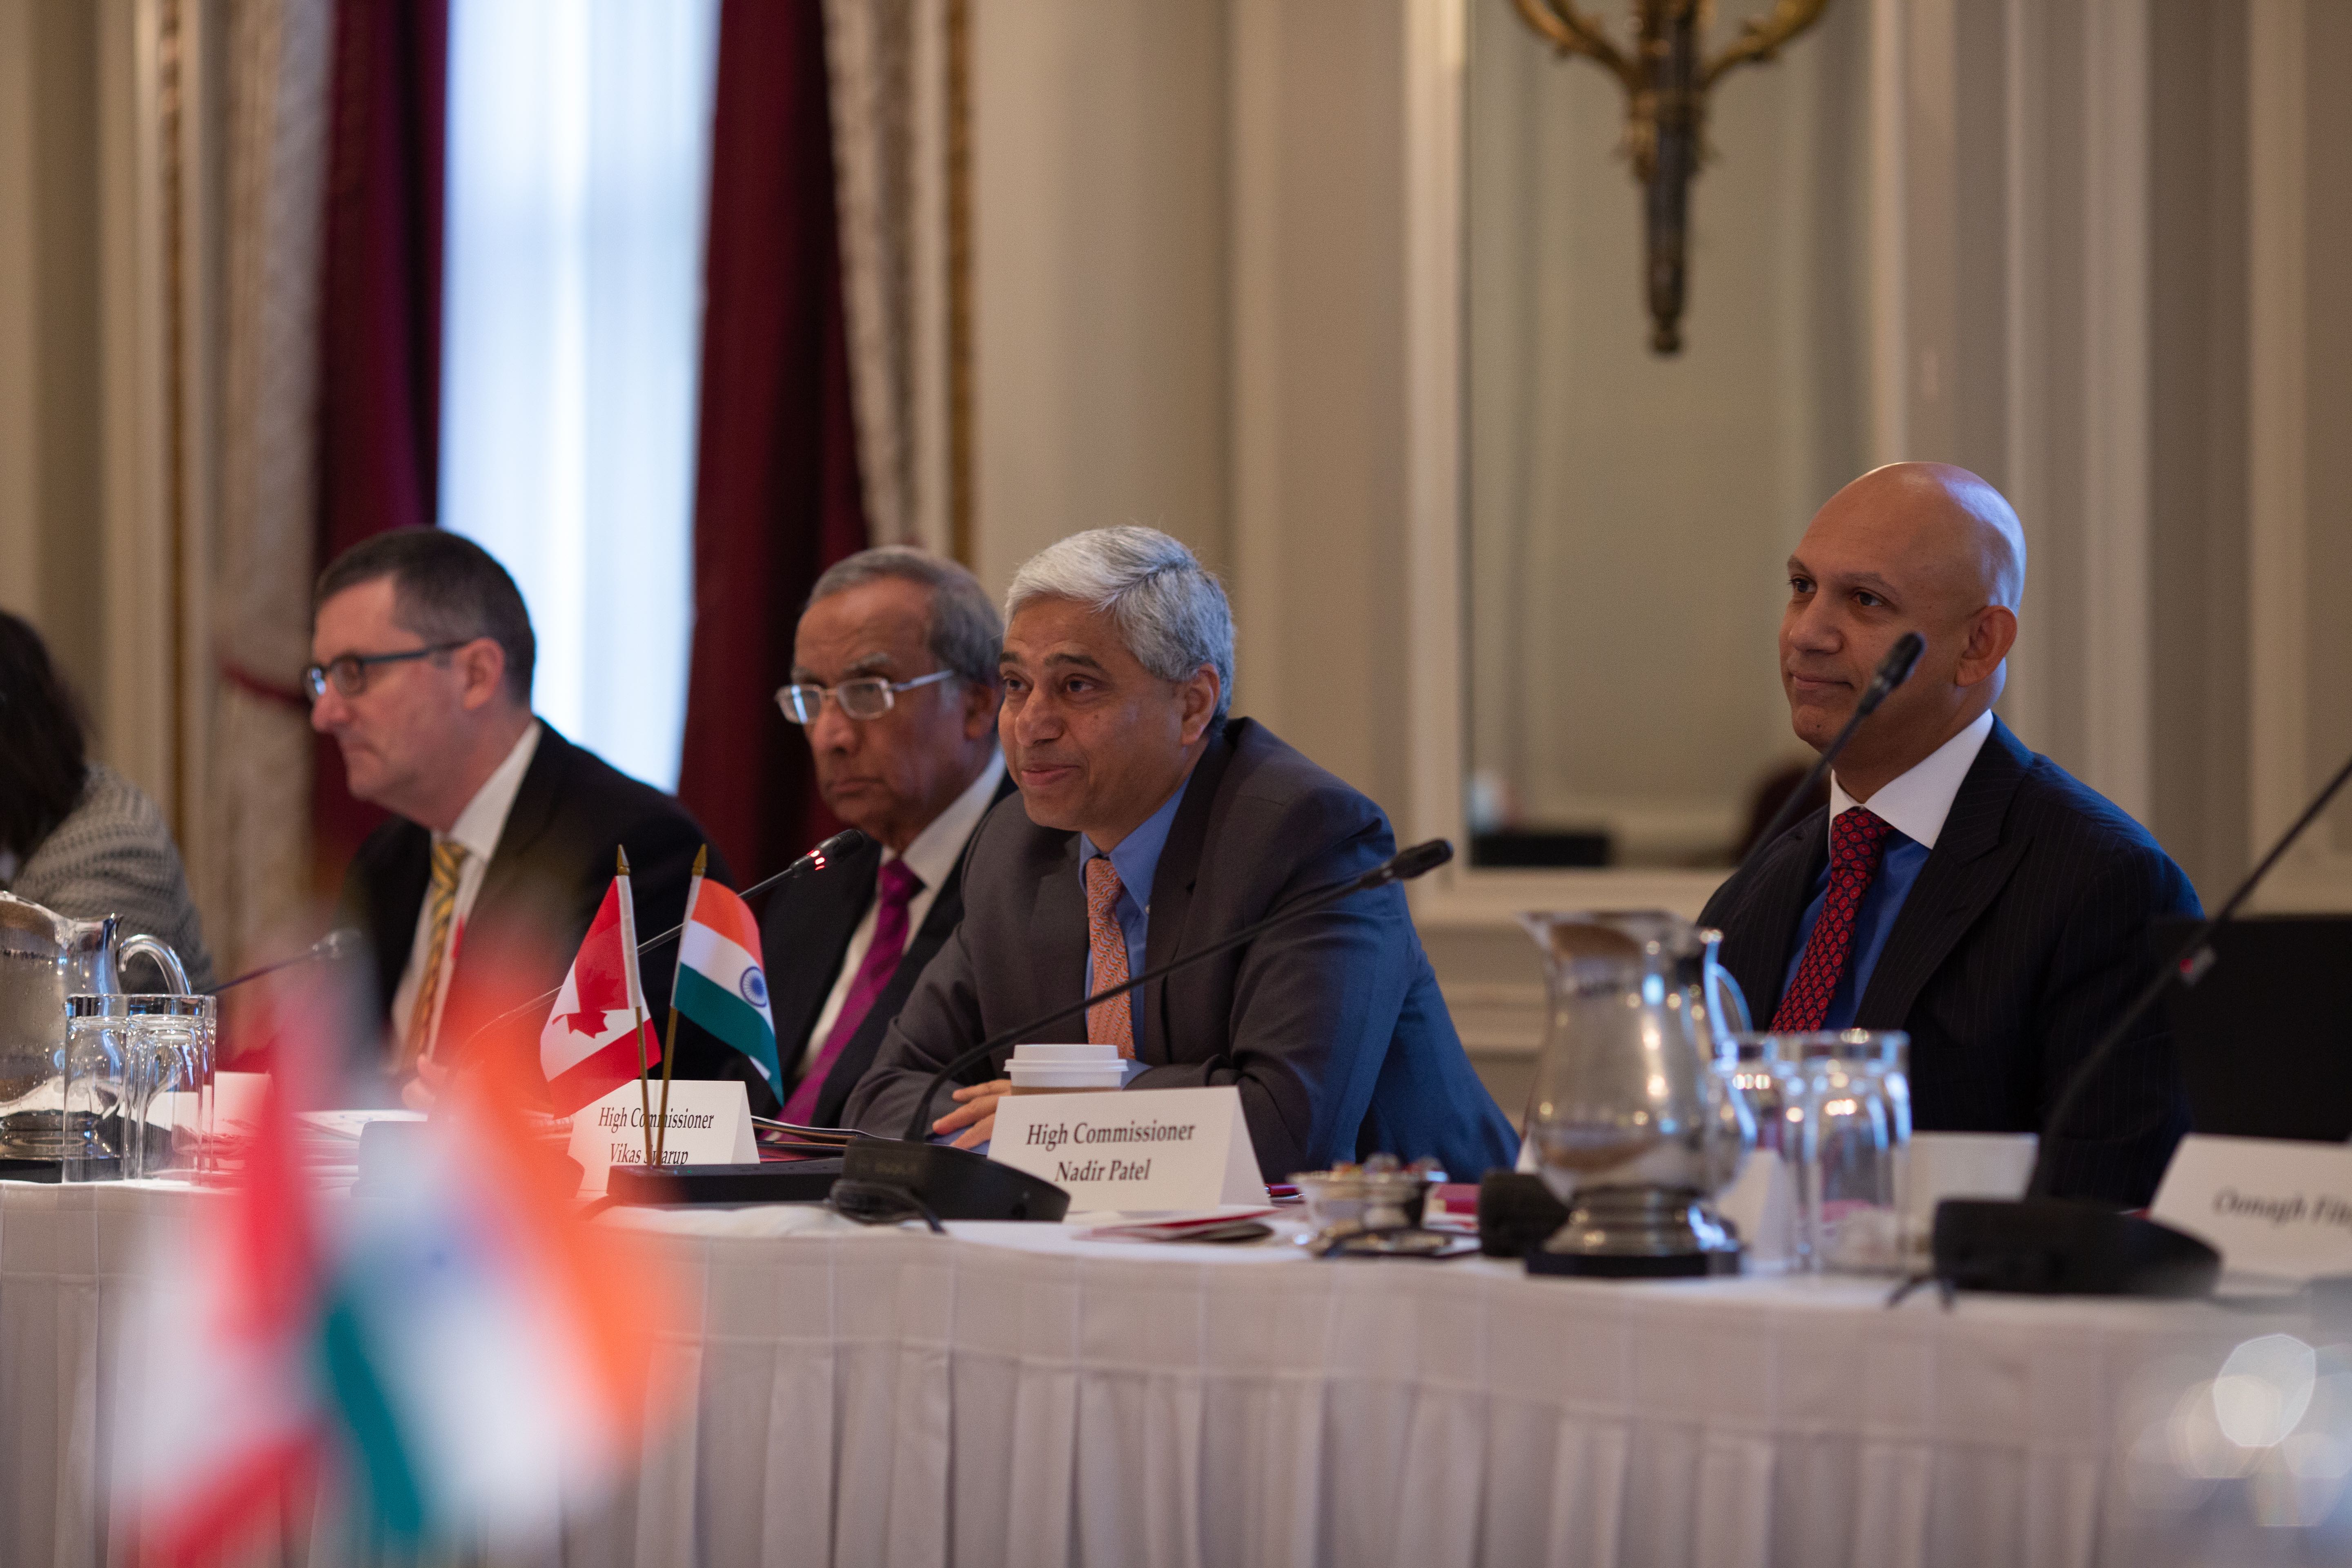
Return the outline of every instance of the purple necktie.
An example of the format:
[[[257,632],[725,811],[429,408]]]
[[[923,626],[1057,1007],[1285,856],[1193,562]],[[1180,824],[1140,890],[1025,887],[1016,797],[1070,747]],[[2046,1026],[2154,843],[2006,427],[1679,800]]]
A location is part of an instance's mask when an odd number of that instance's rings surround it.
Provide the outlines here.
[[[822,1088],[837,1057],[858,1030],[896,971],[908,941],[910,902],[924,884],[901,858],[882,865],[878,879],[878,903],[874,935],[841,1009],[818,1054],[783,1107],[782,1121],[797,1125],[812,1125]]]

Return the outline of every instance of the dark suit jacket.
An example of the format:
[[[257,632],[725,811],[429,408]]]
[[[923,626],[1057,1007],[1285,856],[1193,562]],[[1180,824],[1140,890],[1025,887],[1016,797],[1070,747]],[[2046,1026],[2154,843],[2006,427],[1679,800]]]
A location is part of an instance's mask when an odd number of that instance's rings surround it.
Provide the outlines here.
[[[2197,914],[2198,899],[2183,873],[2137,822],[2044,757],[2031,752],[1997,720],[1899,913],[1857,1008],[1856,1027],[1908,1030],[1915,1127],[1928,1131],[2039,1131],[2046,1142],[2054,1194],[2146,1204],[2189,1121],[2165,1016],[2152,1012],[2100,1069],[2062,1129],[2045,1128],[2044,1117],[2084,1057],[2154,973],[2149,926],[2160,917]],[[1759,1023],[1776,1009],[1802,917],[1828,855],[1825,808],[1766,846],[1709,900],[1701,921],[1725,932],[1721,959],[1741,984]]]
[[[541,735],[486,871],[449,978],[438,1057],[457,1060],[467,1042],[446,1037],[451,1021],[487,1016],[489,997],[519,999],[559,986],[615,872],[615,847],[625,847],[631,865],[636,925],[642,941],[681,923],[692,863],[705,838],[696,822],[674,798],[614,769],[587,750],[572,744],[542,721]],[[370,943],[377,1024],[388,1025],[390,1003],[405,966],[430,879],[431,834],[423,826],[396,818],[369,835],[345,872],[339,921],[361,929]],[[658,1030],[666,1015],[677,951],[674,942],[645,955],[640,965],[648,1011]],[[534,1010],[499,1029],[499,1041],[535,1042],[545,1017]],[[725,881],[725,859],[713,848],[708,874]],[[544,972],[523,974],[510,971],[519,960]],[[681,1059],[690,1026],[680,1025]]]
[[[838,977],[851,939],[873,900],[883,850],[869,838],[864,848],[823,873],[789,883],[772,895],[761,921],[762,951],[780,1053],[789,1078],[782,1097],[771,1091],[756,1071],[748,1074],[754,1113],[772,1117],[793,1090],[815,1024]],[[962,853],[943,880],[921,926],[912,933],[891,980],[829,1069],[814,1113],[815,1125],[838,1126],[853,1088],[872,1064],[885,1034],[928,965],[947,942],[962,918]],[[991,805],[1016,792],[1008,773],[1001,782]]]
[[[1378,1152],[1438,1158],[1457,1181],[1512,1162],[1517,1140],[1465,1056],[1399,886],[1363,893],[1142,989],[1134,1010],[1137,1058],[1150,1065],[1130,1089],[1237,1085],[1262,1170],[1272,1180]],[[1020,802],[1005,801],[982,822],[966,863],[963,922],[917,985],[846,1107],[849,1124],[885,1136],[901,1136],[924,1084],[940,1063],[998,1032],[1082,997],[1088,946],[1077,835],[1034,826]],[[1229,720],[1199,759],[1154,873],[1146,967],[1159,967],[1318,889],[1372,868],[1394,852],[1390,825],[1376,805],[1249,720]],[[1000,1076],[993,1062],[966,1075],[971,1083]],[[1083,1039],[1082,1021],[1048,1033]]]

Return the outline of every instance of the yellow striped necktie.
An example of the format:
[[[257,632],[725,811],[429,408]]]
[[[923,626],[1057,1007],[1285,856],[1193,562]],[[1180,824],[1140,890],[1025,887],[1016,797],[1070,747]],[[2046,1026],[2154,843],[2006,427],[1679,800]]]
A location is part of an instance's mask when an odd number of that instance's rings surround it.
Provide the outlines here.
[[[454,921],[458,884],[468,852],[456,841],[436,840],[432,851],[432,878],[429,897],[430,916],[427,952],[410,1019],[401,1067],[410,1068],[431,1045],[435,1016]]]

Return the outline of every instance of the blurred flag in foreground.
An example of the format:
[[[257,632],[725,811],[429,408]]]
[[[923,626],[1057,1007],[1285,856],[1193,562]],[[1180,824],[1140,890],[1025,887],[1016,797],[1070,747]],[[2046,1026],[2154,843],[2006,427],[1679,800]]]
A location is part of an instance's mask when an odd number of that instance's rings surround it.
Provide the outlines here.
[[[612,883],[571,966],[541,1036],[541,1060],[555,1115],[568,1116],[640,1076],[644,1067],[660,1061],[660,1043],[646,1013],[637,962],[637,942],[628,875],[624,869]]]
[[[767,984],[760,960],[761,942],[758,923],[742,900],[733,890],[701,877],[698,870],[689,889],[687,921],[681,940],[673,998],[677,1010],[748,1058],[779,1095],[782,1092],[779,1058]]]
[[[582,1499],[624,1472],[642,1428],[653,1321],[642,1268],[578,1217],[571,1200],[578,1172],[553,1159],[518,1108],[526,1064],[494,1057],[458,1078],[402,1159],[347,1200],[328,1200],[301,1164],[295,1121],[325,1043],[289,1037],[286,1022],[330,1016],[290,985],[278,1008],[277,1066],[262,1121],[234,1189],[180,1232],[142,1304],[144,1344],[169,1348],[125,1390],[121,1482],[148,1561],[202,1563],[274,1522],[288,1491],[313,1471],[341,1472],[333,1494],[353,1498],[364,1527],[388,1540],[424,1542],[479,1536],[502,1542],[552,1536],[563,1498]]]
[[[301,1167],[292,1102],[306,1093],[300,1076],[317,1066],[312,1051],[288,1050],[277,1025],[323,988],[297,979],[275,984],[255,1042],[276,1065],[253,1139],[243,1146],[238,1189],[220,1201],[202,1205],[187,1226],[161,1231],[149,1258],[152,1284],[135,1302],[126,1352],[160,1354],[162,1364],[127,1375],[119,1426],[124,1447],[117,1472],[151,1562],[205,1562],[276,1516],[282,1497],[299,1489],[319,1465],[327,1417],[315,1378],[320,1297],[327,1266],[320,1255],[317,1206]]]

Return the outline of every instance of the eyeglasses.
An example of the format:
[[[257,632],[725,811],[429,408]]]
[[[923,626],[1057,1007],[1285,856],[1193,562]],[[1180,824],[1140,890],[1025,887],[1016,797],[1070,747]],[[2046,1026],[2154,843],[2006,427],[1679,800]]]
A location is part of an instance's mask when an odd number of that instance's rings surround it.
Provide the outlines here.
[[[376,666],[414,660],[460,648],[476,638],[440,642],[413,650],[373,655],[344,654],[324,664],[309,666],[302,674],[304,686],[313,701],[324,696],[330,679],[340,693],[347,697],[361,695],[367,687],[370,668]]]
[[[827,696],[833,697],[847,718],[863,721],[879,718],[895,705],[895,694],[953,678],[953,670],[941,670],[898,683],[880,677],[854,679],[830,688],[813,684],[791,684],[778,689],[775,699],[785,716],[795,723],[805,725],[814,722]]]

